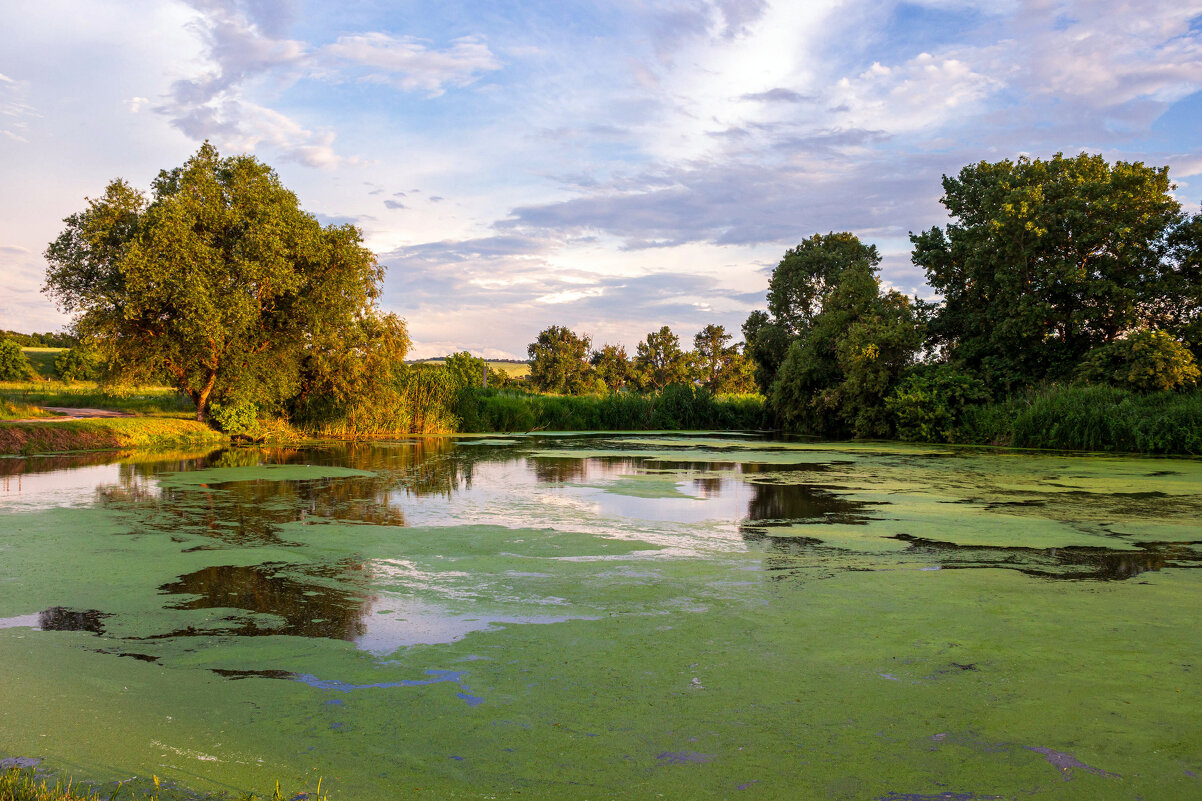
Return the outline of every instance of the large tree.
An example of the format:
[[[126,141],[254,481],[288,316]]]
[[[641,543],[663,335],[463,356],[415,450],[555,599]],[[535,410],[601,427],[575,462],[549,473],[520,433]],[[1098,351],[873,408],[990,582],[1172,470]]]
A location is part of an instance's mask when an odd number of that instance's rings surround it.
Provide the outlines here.
[[[282,184],[274,171],[251,156],[221,157],[208,142],[181,167],[159,173],[148,198],[119,178],[108,185],[104,194],[65,220],[66,228],[45,252],[49,265],[45,289],[75,319],[76,330],[97,345],[113,378],[138,381],[162,374],[196,403],[198,420],[206,420],[213,401],[275,405],[294,395],[300,386],[304,355],[339,341],[346,330],[372,313],[383,272],[353,225],[323,227]]]
[[[586,394],[603,388],[595,375],[589,362],[590,340],[589,336],[579,336],[565,326],[551,326],[539,333],[537,340],[528,346],[528,354],[531,360],[529,379],[538,391],[564,394]]]
[[[1090,349],[1140,327],[1159,328],[1184,336],[1196,314],[1200,283],[1197,268],[1188,258],[1174,258],[1176,233],[1187,221],[1173,196],[1167,169],[1126,162],[1107,163],[1101,156],[1083,154],[1067,158],[1059,154],[1048,160],[1025,158],[966,166],[957,177],[943,177],[943,202],[954,219],[948,226],[913,235],[913,263],[924,268],[930,285],[944,297],[944,305],[931,322],[931,331],[947,357],[979,373],[995,391],[1004,391],[1047,378],[1068,377]]]
[[[850,266],[835,276],[809,328],[792,343],[774,381],[771,398],[774,409],[788,428],[829,437],[880,437],[889,435],[891,426],[884,401],[914,359],[922,338],[909,298],[893,290],[882,292],[874,267],[863,263]]]
[[[859,265],[875,268],[880,264],[880,257],[875,245],[865,245],[854,234],[847,232],[816,234],[787,250],[770,278],[767,298],[769,311],[777,324],[783,325],[790,333],[796,335],[809,327],[821,310],[824,297],[833,286],[837,277],[848,267]]]

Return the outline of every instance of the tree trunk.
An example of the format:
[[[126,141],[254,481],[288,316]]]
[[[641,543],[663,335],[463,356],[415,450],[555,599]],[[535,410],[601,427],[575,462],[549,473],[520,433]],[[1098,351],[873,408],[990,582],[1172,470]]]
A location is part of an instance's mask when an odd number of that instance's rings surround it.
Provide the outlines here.
[[[197,393],[195,399],[197,409],[196,418],[198,422],[209,423],[209,398],[216,381],[216,372],[210,372],[205,384]]]

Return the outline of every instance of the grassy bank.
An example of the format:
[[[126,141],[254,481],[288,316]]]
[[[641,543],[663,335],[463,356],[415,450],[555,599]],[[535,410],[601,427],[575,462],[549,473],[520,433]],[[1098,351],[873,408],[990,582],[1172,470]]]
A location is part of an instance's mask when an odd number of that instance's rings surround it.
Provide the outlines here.
[[[0,424],[0,454],[28,454],[91,450],[162,449],[193,449],[219,446],[228,440],[225,435],[197,421],[170,417],[131,417]]]
[[[950,433],[948,441],[964,444],[989,444],[1025,448],[1161,454],[1202,455],[1202,390],[1141,394],[1106,386],[1052,386],[1001,401],[965,409],[957,425]]]
[[[52,406],[97,408],[128,412],[140,415],[153,415],[194,416],[195,408],[190,400],[171,387],[143,387],[120,389],[103,388],[94,382],[77,382],[38,381],[34,382],[0,382],[0,401],[19,406]]]

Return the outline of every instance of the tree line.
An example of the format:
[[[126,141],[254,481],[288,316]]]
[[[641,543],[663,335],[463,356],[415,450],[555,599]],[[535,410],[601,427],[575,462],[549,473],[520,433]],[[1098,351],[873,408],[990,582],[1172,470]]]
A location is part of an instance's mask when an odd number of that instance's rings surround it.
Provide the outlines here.
[[[1049,384],[1105,385],[1137,393],[1184,390],[1197,385],[1202,344],[1202,215],[1186,213],[1173,197],[1167,169],[1083,155],[972,164],[942,182],[950,223],[911,235],[912,258],[938,296],[934,301],[910,298],[881,284],[879,251],[850,232],[816,234],[787,250],[770,277],[765,308],[748,315],[741,345],[720,324],[703,327],[687,352],[669,326],[647,334],[632,353],[557,325],[548,327],[529,345],[530,387],[563,396],[662,392],[684,386],[697,404],[696,389],[714,395],[758,390],[767,401],[761,425],[822,436],[957,440],[973,411]],[[322,431],[368,432],[452,430],[486,369],[483,360],[457,353],[437,369],[403,363],[411,342],[404,321],[378,308],[383,271],[353,225],[320,225],[268,166],[249,156],[223,157],[207,143],[181,167],[160,172],[147,194],[118,179],[74,216],[48,248],[46,290],[73,319],[73,331],[89,354],[83,368],[112,383],[169,382],[194,401],[197,417],[232,431],[266,415]],[[652,419],[649,410],[597,412],[598,419]],[[500,371],[488,372],[491,391],[508,380]]]
[[[709,324],[694,336],[692,351],[682,350],[678,336],[665,325],[637,344],[634,357],[629,357],[624,346],[607,344],[594,351],[590,336],[578,334],[563,326],[552,326],[542,331],[528,349],[530,360],[530,383],[537,391],[559,394],[579,395],[626,391],[658,392],[673,384],[702,386],[715,394],[742,394],[754,391],[753,365],[738,343],[730,344],[733,338],[722,325]]]
[[[966,165],[956,177],[944,177],[942,201],[952,221],[912,235],[912,263],[922,268],[938,300],[911,299],[880,284],[878,250],[850,233],[816,234],[787,251],[770,278],[766,310],[753,312],[742,326],[758,387],[769,400],[769,412],[783,428],[828,437],[890,437],[934,441],[965,439],[958,430],[971,410],[1044,386],[1103,385],[1138,393],[1189,390],[1199,383],[1198,357],[1202,356],[1202,214],[1187,214],[1173,195],[1167,169],[1126,162],[1107,163],[1100,155],[1077,155]]]

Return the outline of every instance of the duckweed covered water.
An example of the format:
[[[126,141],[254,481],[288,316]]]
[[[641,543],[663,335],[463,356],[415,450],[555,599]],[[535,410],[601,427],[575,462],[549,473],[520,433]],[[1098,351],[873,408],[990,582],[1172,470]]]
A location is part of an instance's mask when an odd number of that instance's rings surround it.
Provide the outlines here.
[[[291,451],[238,451],[154,461],[5,460],[0,473],[0,756],[104,784],[166,776],[165,797],[318,785],[334,799],[455,798],[1171,799],[1202,797],[1202,632],[1202,461],[1042,455],[865,444],[830,446],[727,437],[605,435],[393,442]]]

